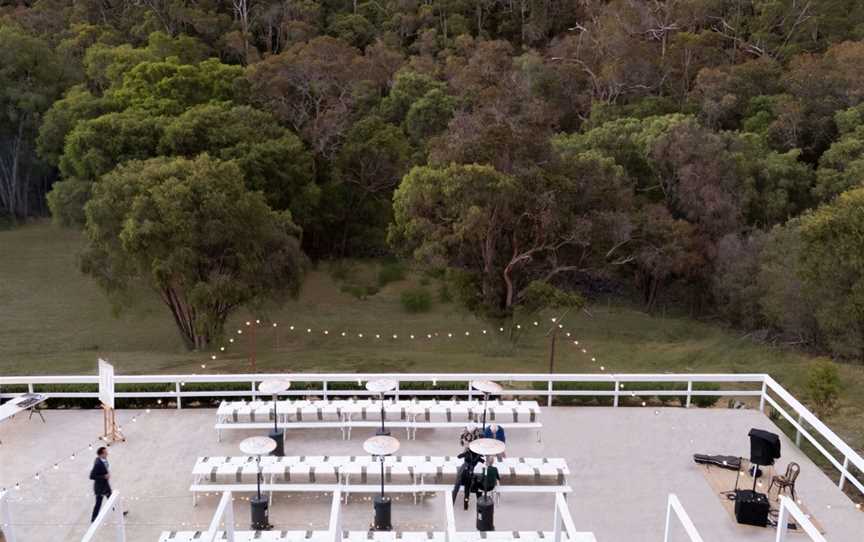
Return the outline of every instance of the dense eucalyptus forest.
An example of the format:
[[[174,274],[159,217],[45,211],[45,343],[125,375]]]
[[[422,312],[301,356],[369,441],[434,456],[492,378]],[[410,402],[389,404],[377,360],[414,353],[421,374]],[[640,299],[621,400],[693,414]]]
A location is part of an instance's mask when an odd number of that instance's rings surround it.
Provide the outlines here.
[[[526,305],[535,306],[609,294],[622,296],[652,311],[672,304],[700,317],[720,316],[732,325],[776,340],[864,360],[864,2],[844,0],[0,0],[0,221],[8,228],[48,214],[62,227],[83,229],[88,241],[80,266],[114,294],[143,279],[161,295],[191,349],[207,347],[234,309],[296,292],[310,260],[397,254],[444,274],[469,310],[498,318]]]

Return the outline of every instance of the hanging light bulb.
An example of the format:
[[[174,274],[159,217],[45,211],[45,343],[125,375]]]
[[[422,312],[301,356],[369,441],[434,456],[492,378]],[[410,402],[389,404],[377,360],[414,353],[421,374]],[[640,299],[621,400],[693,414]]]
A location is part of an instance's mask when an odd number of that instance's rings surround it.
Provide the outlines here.
[[[272,327],[276,328],[278,325],[275,321],[272,325]]]

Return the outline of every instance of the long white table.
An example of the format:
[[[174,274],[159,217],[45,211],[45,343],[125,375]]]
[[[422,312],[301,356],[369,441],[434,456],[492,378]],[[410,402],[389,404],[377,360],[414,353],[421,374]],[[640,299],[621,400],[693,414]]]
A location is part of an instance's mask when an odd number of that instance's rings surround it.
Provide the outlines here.
[[[15,397],[0,406],[0,422],[26,410],[31,410],[31,416],[36,406],[46,401],[48,397],[44,394],[32,393],[34,394],[27,393]]]
[[[35,393],[27,393],[15,397],[0,406],[0,422],[17,414],[29,409],[31,419],[34,412],[38,414],[44,423],[45,419],[41,411],[37,410],[36,407],[47,400],[47,395]],[[2,439],[0,439],[0,444],[2,444]]]
[[[273,401],[223,401],[217,411],[216,435],[220,441],[224,429],[261,429],[273,426],[274,422],[282,429],[305,429],[334,427],[340,430],[344,438],[350,438],[352,428],[359,427],[373,428],[380,424],[382,412],[380,400],[348,399],[344,400],[280,400],[274,405]],[[539,442],[542,425],[539,420],[540,408],[536,401],[502,400],[490,400],[487,406],[480,400],[459,401],[417,400],[385,400],[383,411],[385,422],[390,428],[406,430],[408,439],[416,438],[417,428],[464,428],[467,423],[480,423],[486,410],[486,423],[495,423],[506,429],[537,429]]]
[[[372,456],[262,456],[260,466],[263,483],[261,490],[269,493],[278,492],[329,492],[339,488],[344,492],[346,501],[350,492],[378,491],[381,476],[380,465]],[[390,456],[385,459],[384,468],[385,480],[391,491],[412,494],[416,502],[421,495],[448,489],[455,483],[462,460],[448,456]],[[567,491],[566,478],[570,472],[564,458],[530,458],[508,457],[495,462],[500,478],[495,492],[546,492]],[[197,504],[198,493],[230,491],[255,491],[259,464],[253,456],[198,457],[194,467],[191,487],[193,505]],[[483,464],[476,466],[475,472],[482,472]]]

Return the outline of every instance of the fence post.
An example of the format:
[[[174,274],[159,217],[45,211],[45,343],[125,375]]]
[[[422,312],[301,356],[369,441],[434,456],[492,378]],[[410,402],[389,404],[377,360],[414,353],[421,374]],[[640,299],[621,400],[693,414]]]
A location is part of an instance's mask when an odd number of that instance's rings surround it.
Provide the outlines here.
[[[848,470],[849,459],[847,455],[844,455],[843,467],[841,473],[840,479],[838,485],[839,489],[842,491],[844,487],[846,477]]]
[[[764,415],[765,409],[765,398],[767,391],[767,383],[763,378],[760,399],[759,409]]]
[[[323,394],[323,398],[326,402],[328,399],[328,382],[327,380],[323,380],[323,389],[322,387]]]
[[[395,397],[395,401],[398,402],[400,399],[400,381],[396,379]]]
[[[176,397],[177,409],[181,409],[182,408],[181,403],[181,384],[179,381],[175,381],[175,393]]]
[[[616,380],[614,384],[614,391],[615,393],[613,401],[613,407],[618,407],[619,399],[619,381]]]
[[[775,542],[783,542],[786,538],[788,530],[789,509],[781,499],[779,514],[777,521],[777,528]]]
[[[553,383],[554,382],[550,379],[548,382],[547,393],[547,407],[551,407],[552,405]]]
[[[32,383],[28,383],[28,393],[34,393],[34,387]]]
[[[796,447],[800,448],[801,444],[801,433],[800,429],[796,426],[796,434],[795,439]],[[801,414],[799,414],[798,417],[797,422],[798,420],[799,427],[802,426],[803,422],[803,418]]]
[[[685,408],[689,408],[691,405],[691,401],[693,388],[693,384],[692,380],[688,380],[687,387],[687,391]]]
[[[671,496],[667,498],[667,506],[665,526],[664,542],[668,542],[669,540],[671,520],[672,507]]]
[[[252,400],[258,399],[257,398],[257,392],[255,384],[255,380],[254,379],[250,382],[251,386]]]
[[[115,524],[116,532],[116,542],[126,542],[126,537],[125,520],[123,510],[122,497],[118,497],[115,507],[112,510],[117,520]]]
[[[467,384],[468,388],[468,399],[470,402],[473,398],[473,391],[471,385],[471,381],[469,380]]]
[[[562,538],[562,520],[559,503],[557,499],[556,499],[553,518],[553,542],[561,542]]]

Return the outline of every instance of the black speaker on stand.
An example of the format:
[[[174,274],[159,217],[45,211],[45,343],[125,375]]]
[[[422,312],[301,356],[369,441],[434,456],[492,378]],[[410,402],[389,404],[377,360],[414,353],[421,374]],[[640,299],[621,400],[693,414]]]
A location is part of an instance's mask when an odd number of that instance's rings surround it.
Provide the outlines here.
[[[770,466],[774,464],[776,459],[780,458],[780,440],[778,435],[770,432],[753,428],[748,434],[750,441],[750,462],[753,466],[750,473],[753,477],[753,485],[752,489],[754,492],[756,488],[757,478],[760,473],[758,466]]]
[[[477,498],[477,514],[476,527],[479,532],[494,531],[494,503],[492,497],[485,495]]]
[[[256,495],[251,498],[251,529],[261,531],[270,529],[268,509],[268,498],[264,495]]]
[[[380,495],[374,496],[374,519],[373,530],[378,531],[392,531],[391,510],[391,501],[390,497]]]

